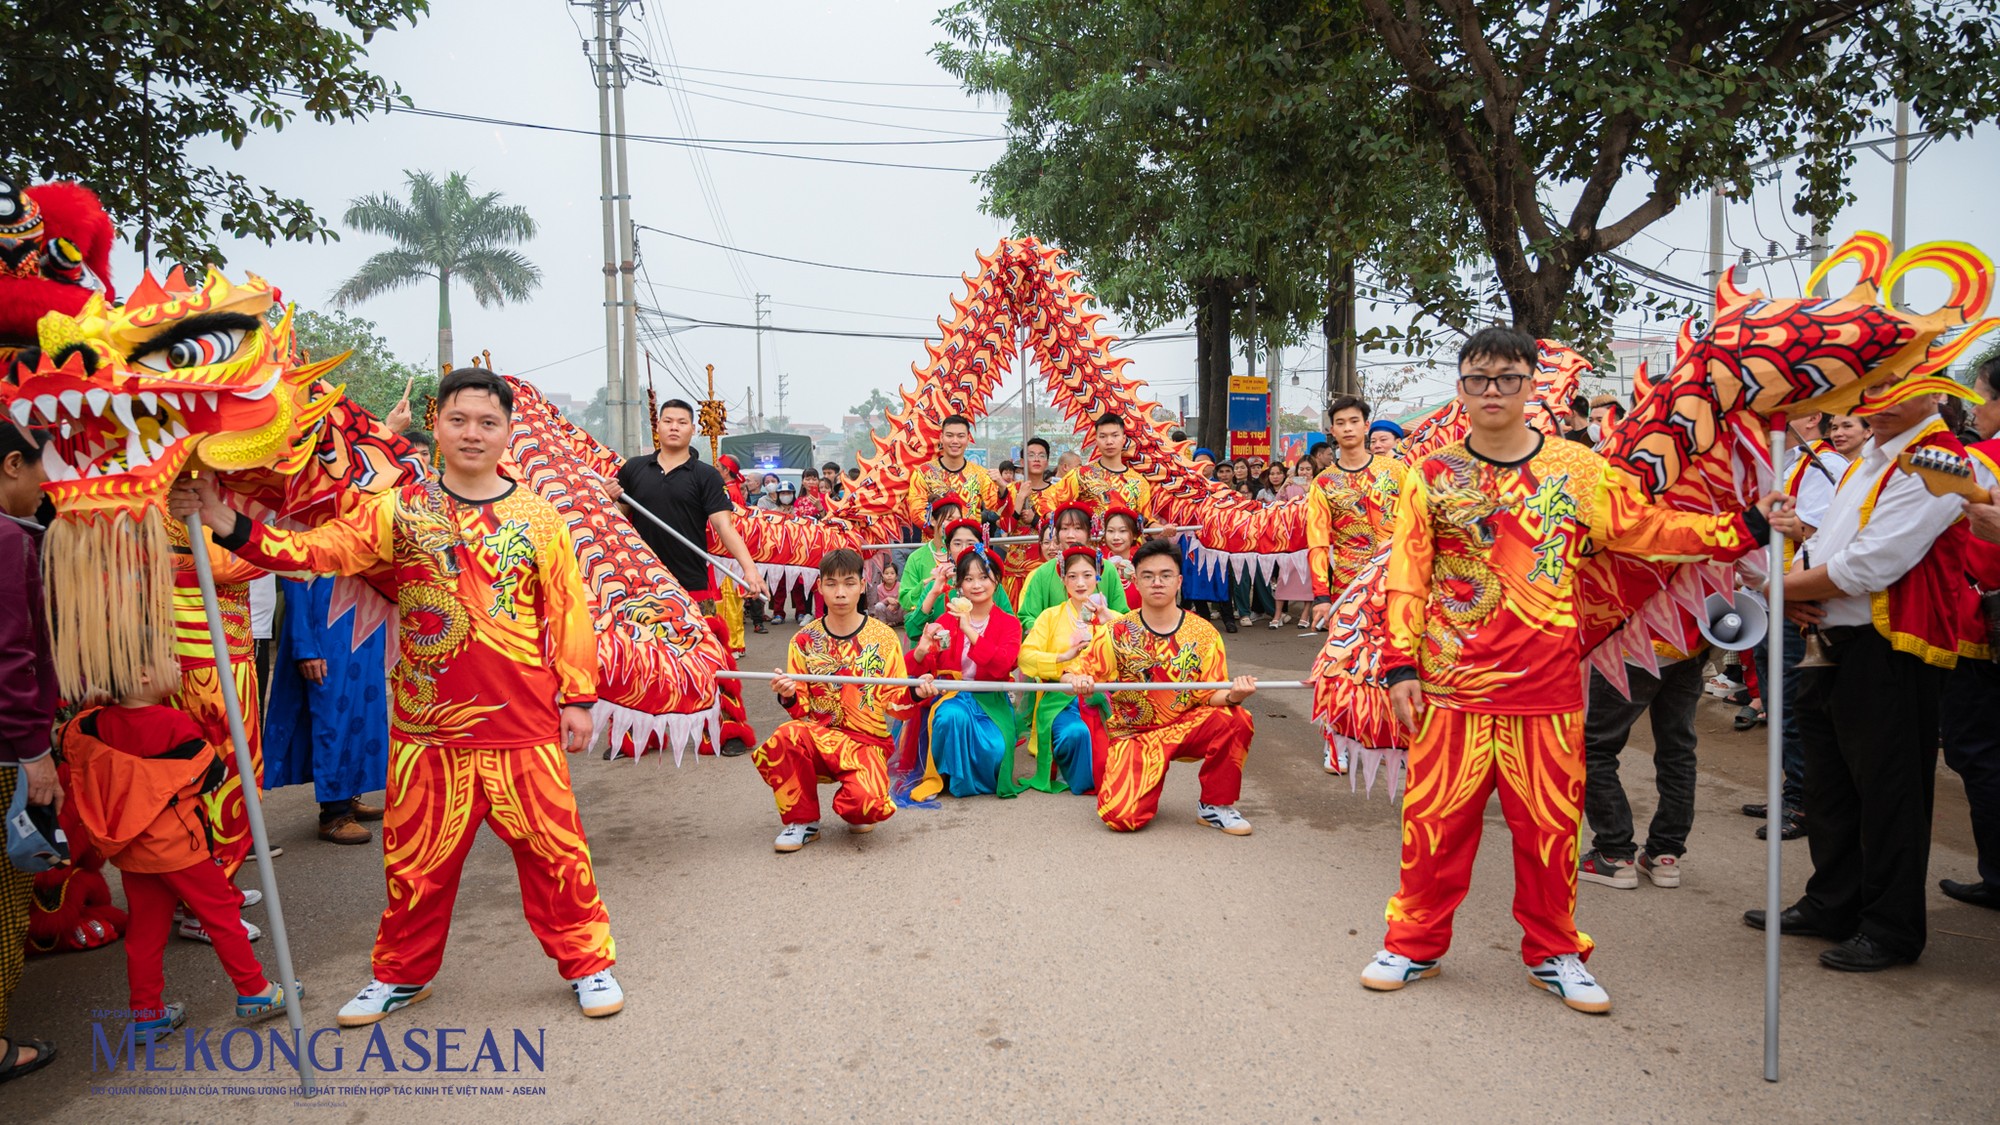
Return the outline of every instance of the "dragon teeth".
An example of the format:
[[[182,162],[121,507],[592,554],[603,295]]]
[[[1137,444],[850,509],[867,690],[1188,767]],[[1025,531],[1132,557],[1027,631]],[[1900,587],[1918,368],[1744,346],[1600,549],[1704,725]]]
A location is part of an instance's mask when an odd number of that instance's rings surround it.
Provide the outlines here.
[[[101,417],[110,397],[110,392],[101,388],[91,388],[84,394],[92,413]]]
[[[184,440],[189,436],[189,432],[181,422],[173,421],[166,427],[166,433],[176,441]]]
[[[218,394],[214,392],[202,392],[201,397],[209,410],[214,411],[219,409],[219,401]]]
[[[181,398],[176,394],[172,392],[161,392],[159,397],[175,410],[182,410]]]
[[[41,457],[42,466],[46,477],[52,481],[61,481],[74,477],[74,473],[55,451],[55,442],[49,442],[43,446]]]
[[[30,425],[31,414],[34,409],[34,403],[26,398],[16,399],[11,408],[11,413],[17,424],[23,427]]]
[[[133,416],[131,395],[117,394],[110,400],[116,417],[128,434],[136,435],[136,423]]]
[[[35,408],[48,421],[52,423],[59,420],[59,405],[56,396],[49,394],[44,394],[37,397],[34,401]]]
[[[82,407],[83,397],[80,391],[72,389],[60,392],[59,399],[64,410],[73,417],[80,416]]]
[[[148,391],[140,391],[138,397],[148,414],[156,414],[158,410],[158,398],[155,393]]]
[[[151,457],[147,455],[144,445],[135,430],[128,433],[126,444],[126,467],[128,471],[151,463]]]

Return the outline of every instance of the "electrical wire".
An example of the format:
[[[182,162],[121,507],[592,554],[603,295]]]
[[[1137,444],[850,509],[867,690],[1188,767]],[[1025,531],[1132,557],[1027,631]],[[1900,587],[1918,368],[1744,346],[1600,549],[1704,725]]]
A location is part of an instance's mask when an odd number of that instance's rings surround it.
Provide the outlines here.
[[[907,88],[963,89],[960,84],[951,82],[936,83],[896,82],[807,77],[803,76],[760,73],[690,66],[673,66],[673,70],[806,83]]]
[[[962,275],[877,269],[808,260],[744,249],[642,224],[634,224],[639,228],[680,240],[708,246],[735,253],[813,267],[876,275],[906,277],[936,280],[963,281]]]
[[[1006,116],[1006,111],[952,107],[938,107],[916,106],[905,103],[886,103],[833,98],[816,95],[790,93],[675,76],[672,81],[692,85],[823,103],[919,112],[948,113],[988,116]]]

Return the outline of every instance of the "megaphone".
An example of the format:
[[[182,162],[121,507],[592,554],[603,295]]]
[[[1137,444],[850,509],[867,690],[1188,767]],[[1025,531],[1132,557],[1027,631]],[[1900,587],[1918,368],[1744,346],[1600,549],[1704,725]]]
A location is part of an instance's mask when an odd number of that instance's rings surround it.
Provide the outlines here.
[[[1699,631],[1703,638],[1716,648],[1727,651],[1740,651],[1753,648],[1767,638],[1769,623],[1768,605],[1760,595],[1748,590],[1739,590],[1732,596],[1719,593],[1710,595],[1705,601]]]

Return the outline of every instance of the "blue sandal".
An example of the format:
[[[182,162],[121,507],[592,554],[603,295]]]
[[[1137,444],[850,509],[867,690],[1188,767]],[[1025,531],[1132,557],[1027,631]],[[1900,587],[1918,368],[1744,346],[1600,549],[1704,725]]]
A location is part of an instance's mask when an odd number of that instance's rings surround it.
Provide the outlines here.
[[[148,1039],[163,1036],[182,1026],[186,1019],[184,1007],[181,1003],[168,1003],[163,1006],[164,1014],[157,1018],[133,1022],[131,1028],[135,1041],[143,1042]]]
[[[266,993],[249,996],[238,995],[235,1014],[241,1019],[260,1020],[285,1012],[287,1008],[287,994],[281,985],[272,984]],[[302,998],[304,991],[302,983],[295,982],[293,994]]]

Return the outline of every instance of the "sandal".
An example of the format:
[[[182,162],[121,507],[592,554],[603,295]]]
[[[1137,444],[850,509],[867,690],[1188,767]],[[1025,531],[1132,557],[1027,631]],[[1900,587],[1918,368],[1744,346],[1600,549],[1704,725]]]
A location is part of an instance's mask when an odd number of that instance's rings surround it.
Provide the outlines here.
[[[1738,732],[1748,731],[1756,727],[1766,725],[1767,721],[1767,716],[1764,710],[1754,705],[1746,705],[1738,712],[1733,721],[1733,728]]]
[[[32,1038],[6,1038],[6,1051],[0,1054],[0,1083],[11,1081],[43,1068],[56,1058],[58,1052],[52,1044]],[[36,1052],[36,1056],[31,1062],[21,1063],[17,1061],[23,1045]]]

